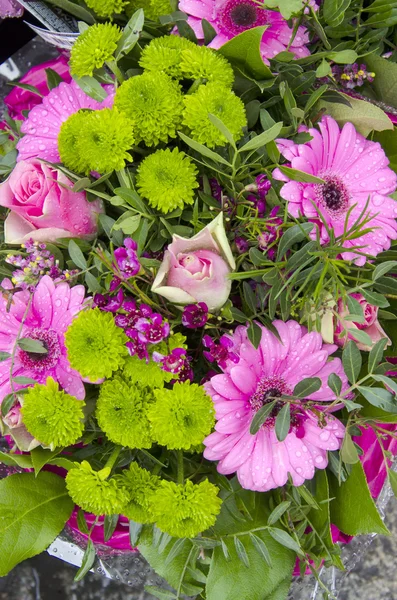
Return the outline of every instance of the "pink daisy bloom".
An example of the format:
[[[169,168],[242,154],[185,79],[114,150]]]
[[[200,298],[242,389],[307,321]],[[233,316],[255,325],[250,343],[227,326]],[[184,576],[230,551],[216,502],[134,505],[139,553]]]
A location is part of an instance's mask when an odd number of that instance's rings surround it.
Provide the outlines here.
[[[325,116],[319,124],[320,131],[314,128],[308,130],[313,139],[305,144],[295,144],[292,140],[282,139],[277,140],[279,150],[290,163],[291,167],[323,179],[325,184],[302,183],[291,181],[277,168],[273,173],[273,178],[288,182],[282,188],[280,194],[288,203],[289,213],[296,218],[304,216],[310,221],[316,223],[320,233],[321,243],[329,243],[329,237],[326,227],[319,217],[320,212],[329,229],[334,230],[335,237],[342,236],[345,228],[346,213],[352,207],[347,226],[348,230],[356,223],[369,199],[366,215],[372,219],[364,226],[373,230],[355,239],[343,241],[343,247],[348,249],[341,254],[345,260],[354,260],[359,267],[366,262],[366,258],[349,249],[360,246],[359,251],[374,256],[389,248],[391,240],[397,239],[397,202],[387,195],[397,190],[397,174],[388,167],[389,161],[379,143],[368,140],[358,133],[351,123],[346,123],[341,131],[333,118]],[[316,239],[316,227],[311,234],[312,238]]]
[[[247,30],[255,27],[267,25],[268,27],[263,36],[261,44],[261,52],[264,62],[268,64],[268,59],[287,49],[293,33],[287,22],[278,12],[264,9],[258,4],[252,0],[179,0],[179,9],[189,15],[188,22],[199,40],[204,40],[204,34],[200,20],[205,19],[210,23],[217,33],[209,46],[217,49],[234,37]],[[297,33],[289,49],[298,59],[311,54],[305,45],[309,42],[308,33],[304,27],[299,26]]]
[[[331,401],[336,397],[327,384],[329,374],[334,373],[341,378],[344,391],[349,385],[339,358],[328,358],[337,349],[337,345],[323,344],[321,334],[314,332],[308,333],[304,327],[292,320],[287,322],[277,321],[273,323],[279,334],[281,341],[263,326],[260,346],[256,350],[247,338],[247,327],[239,326],[231,338],[234,344],[234,351],[239,357],[238,363],[229,360],[223,369],[224,374],[215,375],[204,386],[207,392],[213,399],[217,421],[214,432],[206,438],[204,455],[208,460],[219,461],[217,468],[221,474],[230,474],[236,472],[242,487],[252,490],[265,491],[284,485],[291,474],[294,485],[299,486],[306,480],[313,478],[316,468],[323,469],[328,465],[327,451],[339,449],[345,430],[341,422],[330,414],[323,411],[320,403]],[[292,394],[294,388],[301,380],[316,376],[322,380],[321,388],[303,400],[291,403],[291,423],[289,431],[283,442],[278,441],[275,431],[275,418],[284,403],[277,404],[256,434],[250,434],[250,426],[257,411],[274,397]],[[316,401],[315,409],[307,407],[307,400]]]
[[[100,103],[84,93],[73,80],[71,83],[62,82],[47,95],[40,104],[34,107],[29,113],[28,117],[21,127],[21,131],[25,134],[17,144],[18,154],[17,162],[37,157],[53,163],[61,162],[58,150],[58,136],[62,123],[67,120],[69,116],[84,108],[95,110],[112,106],[114,99],[114,88],[111,84],[103,87],[109,95]]]
[[[12,377],[28,377],[43,384],[50,375],[66,392],[80,399],[84,399],[85,391],[81,375],[70,367],[64,340],[64,335],[73,318],[82,308],[85,291],[81,284],[71,288],[65,281],[56,285],[48,275],[42,277],[33,293],[32,300],[28,290],[20,291],[13,294],[9,308],[7,312],[7,299],[0,295],[0,347],[3,352],[13,353],[18,333],[22,327],[19,338],[28,338],[41,341],[47,350],[46,354],[30,353],[18,347],[15,353],[12,369]],[[0,362],[0,402],[12,391],[10,381],[12,357]],[[11,291],[14,287],[9,279],[4,279],[0,286]],[[13,388],[17,390],[27,386],[15,383]],[[23,318],[27,310],[26,319]]]

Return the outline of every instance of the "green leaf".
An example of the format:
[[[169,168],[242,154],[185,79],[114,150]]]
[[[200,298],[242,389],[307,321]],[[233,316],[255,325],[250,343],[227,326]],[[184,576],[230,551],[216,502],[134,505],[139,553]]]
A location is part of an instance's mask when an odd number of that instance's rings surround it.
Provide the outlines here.
[[[0,576],[4,576],[20,562],[44,551],[53,541],[62,530],[73,510],[74,504],[67,492],[64,479],[50,472],[41,472],[37,477],[32,473],[20,473],[8,476],[0,481]]]
[[[295,15],[300,12],[303,8],[302,0],[266,0],[265,5],[268,8],[279,8],[280,12],[285,19],[290,19],[292,15]]]
[[[86,519],[84,513],[83,509],[79,509],[77,515],[77,522],[80,533],[81,532],[87,535],[89,534],[89,531]]]
[[[126,202],[132,206],[136,211],[142,214],[148,214],[148,208],[142,200],[135,190],[123,187],[119,187],[113,191],[119,196]]]
[[[376,76],[370,87],[374,89],[379,100],[390,106],[397,108],[397,64],[390,60],[374,54],[369,54],[365,59],[368,70],[376,72]]]
[[[250,429],[250,433],[253,435],[257,433],[272,411],[277,401],[275,400],[261,407],[255,414],[251,422]]]
[[[82,90],[82,91],[95,100],[101,102],[107,97],[107,93],[100,83],[93,77],[85,76],[80,78],[74,77],[73,78],[76,83]]]
[[[201,144],[190,138],[181,132],[177,132],[183,141],[193,149],[210,159],[214,161],[225,165],[231,167],[231,164],[221,156],[215,152],[214,152],[202,144]]]
[[[50,68],[46,68],[45,70],[47,79],[47,85],[49,90],[51,90],[57,87],[63,80],[62,78],[57,72]]]
[[[139,8],[132,16],[124,28],[123,33],[118,43],[115,53],[115,57],[116,61],[123,56],[129,53],[137,43],[144,24],[144,12],[142,8]]]
[[[388,469],[388,474],[389,482],[393,492],[394,496],[397,497],[397,473],[391,469]]]
[[[265,561],[268,566],[271,567],[272,565],[271,557],[266,545],[264,541],[258,536],[252,533],[250,533],[250,537],[253,544],[256,549]]]
[[[275,430],[278,441],[283,442],[289,432],[291,421],[290,405],[287,401],[284,405],[279,412],[276,418],[275,426]]]
[[[24,469],[33,468],[32,460],[30,455],[24,454],[14,454],[10,453],[0,452],[0,463],[4,464],[8,466],[18,466]],[[1,509],[0,511],[0,517],[1,515]]]
[[[229,551],[225,541],[222,538],[221,541],[221,545],[224,556],[227,561],[229,561],[231,560]]]
[[[216,116],[210,113],[208,113],[208,117],[209,119],[213,124],[223,135],[229,143],[233,148],[237,148],[236,147],[235,141],[232,134],[223,122],[223,121]]]
[[[331,522],[337,526],[343,533],[354,536],[362,534],[380,533],[381,534],[389,534],[388,530],[384,524],[377,510],[374,502],[369,491],[363,468],[360,461],[352,466],[350,475],[347,480],[339,486],[336,477],[331,473],[329,473],[330,497],[334,498],[330,504]]]
[[[19,338],[18,342],[18,346],[23,350],[30,353],[41,354],[47,354],[48,350],[41,341],[35,339],[25,338]]]
[[[1,415],[4,416],[8,413],[17,401],[17,397],[15,393],[10,393],[5,396],[2,401],[1,406]]]
[[[350,434],[346,431],[343,441],[341,451],[341,457],[344,462],[348,464],[356,464],[359,460],[357,449],[352,439]]]
[[[347,328],[348,333],[349,332],[356,342],[359,342],[364,345],[370,347],[372,346],[372,338],[365,331],[354,328]]]
[[[392,260],[394,261],[386,261],[377,265],[372,275],[372,280],[374,281],[381,277],[393,269],[395,273],[396,272],[397,266],[397,261]]]
[[[237,151],[241,152],[250,151],[264,146],[275,139],[280,133],[283,126],[283,122],[278,122],[268,129],[250,140],[242,147]]]
[[[397,170],[397,129],[395,126],[394,129],[381,132],[376,132],[373,136],[373,141],[376,141],[380,143],[390,162],[388,166],[396,172]],[[387,263],[382,263],[377,267],[379,267]],[[387,261],[390,262],[395,262],[393,261]],[[374,273],[373,278],[374,280]]]
[[[381,308],[386,308],[390,305],[388,301],[383,295],[376,292],[367,290],[368,289],[362,288],[361,292],[364,297],[369,303],[373,305],[378,306]]]
[[[247,330],[247,334],[248,338],[252,344],[255,348],[258,348],[262,337],[262,330],[260,326],[254,321],[252,322],[251,322]]]
[[[281,238],[278,249],[277,258],[279,262],[289,249],[294,245],[306,239],[314,227],[314,223],[304,223],[295,225],[290,228],[285,232]]]
[[[373,377],[374,380],[377,381],[384,383],[384,385],[390,388],[393,392],[393,393],[397,395],[397,382],[392,379],[391,378],[384,375],[380,375],[374,374]]]
[[[323,15],[326,23],[332,27],[336,27],[343,22],[345,12],[349,6],[352,0],[324,0],[323,9]]]
[[[48,0],[48,3],[58,7],[67,13],[69,13],[78,19],[90,25],[94,24],[95,20],[92,14],[86,9],[81,6],[75,2],[70,0]]]
[[[245,566],[246,568],[250,568],[250,564],[246,549],[245,549],[244,545],[240,539],[236,536],[234,536],[234,542],[237,554],[240,560]]]
[[[327,76],[331,71],[331,65],[324,59],[322,59],[322,61],[316,70],[316,77],[318,78],[322,78]]]
[[[82,563],[80,568],[77,572],[73,580],[77,582],[83,579],[86,574],[91,570],[94,564],[96,556],[96,552],[95,547],[91,539],[89,539],[87,545],[86,549],[83,556]]]
[[[143,526],[141,523],[137,523],[131,520],[129,522],[129,536],[131,548],[135,548],[139,540],[142,530]]]
[[[35,87],[31,85],[27,84],[19,83],[11,83],[11,82],[7,84],[13,87],[17,87],[28,91],[42,98],[43,98],[43,94]]]
[[[15,376],[17,377],[13,377],[13,381],[18,384],[23,385],[29,385],[38,383],[33,379],[28,377],[22,376]]]
[[[343,103],[329,102],[321,98],[317,106],[318,110],[325,109],[325,112],[334,118],[341,127],[347,123],[352,123],[358,132],[366,137],[371,131],[393,130],[393,124],[385,112],[378,107],[365,101],[350,97],[344,94],[339,94],[350,103],[351,107]],[[379,77],[377,74],[375,80]]]
[[[271,513],[269,516],[268,521],[268,525],[274,525],[288,509],[291,505],[291,501],[284,501],[277,505],[276,507]]]
[[[356,345],[351,339],[347,344],[343,351],[342,356],[343,367],[348,378],[350,383],[355,383],[360,372],[362,363],[362,359],[361,354]]]
[[[46,450],[39,446],[31,451],[30,455],[35,473],[36,477],[40,473],[41,469],[48,463],[56,456],[60,453],[61,449],[57,449],[53,451],[49,450]]]
[[[362,305],[353,297],[349,294],[347,297],[347,304],[350,315],[356,315],[360,317],[360,320],[354,322],[364,323],[365,321]]]
[[[115,514],[111,515],[105,515],[104,524],[104,540],[107,541],[111,538],[116,528],[119,519],[119,515],[118,514]]]
[[[301,182],[311,183],[324,184],[324,180],[320,178],[302,171],[285,166],[279,166],[280,171],[290,179],[294,181]]]
[[[321,534],[321,539],[328,548],[332,548],[333,544],[331,534],[330,508],[330,504],[329,500],[330,496],[328,482],[327,471],[317,469],[315,475],[315,492],[314,497],[317,504],[318,508],[310,510],[309,517],[314,529]]]
[[[298,383],[295,387],[293,391],[293,396],[300,398],[308,398],[312,394],[316,392],[320,389],[322,384],[321,379],[317,377],[309,378],[304,379]]]
[[[383,338],[377,342],[371,349],[368,360],[368,373],[372,373],[375,367],[381,362],[383,355],[387,342],[387,338]]]
[[[358,390],[371,405],[378,407],[387,412],[395,414],[397,413],[397,403],[395,397],[389,392],[383,388],[378,388],[362,386],[358,386]]]
[[[264,63],[261,55],[260,48],[263,35],[268,26],[262,26],[249,29],[236,36],[220,47],[218,51],[230,61],[233,65],[237,65],[243,70],[253,75],[256,80],[270,79],[273,77],[271,71]]]
[[[2,362],[6,360],[11,357],[11,354],[7,352],[3,351],[1,351],[0,354],[0,362]]]
[[[86,272],[84,278],[89,291],[95,293],[100,293],[102,290],[101,286],[98,280],[92,273],[88,272]]]
[[[156,586],[149,585],[145,585],[145,591],[146,591],[150,594],[156,598],[160,600],[175,600],[176,598],[175,594],[165,589],[160,588]]]
[[[340,377],[336,374],[335,373],[331,373],[328,378],[328,385],[333,392],[338,397],[341,391],[342,387],[342,381]]]
[[[279,528],[269,527],[268,531],[272,538],[278,542],[282,545],[296,552],[297,554],[302,555],[303,553],[298,543],[293,539],[291,535],[284,530]]]
[[[213,27],[206,19],[202,19],[201,22],[204,35],[204,41],[205,45],[207,45],[216,37],[217,33],[215,29]]]
[[[87,269],[87,263],[85,258],[81,250],[75,241],[71,239],[68,245],[68,251],[71,259],[76,266],[83,270]]]
[[[353,50],[343,50],[338,52],[332,52],[328,53],[327,57],[336,63],[341,64],[351,64],[355,62],[357,58],[357,53]]]

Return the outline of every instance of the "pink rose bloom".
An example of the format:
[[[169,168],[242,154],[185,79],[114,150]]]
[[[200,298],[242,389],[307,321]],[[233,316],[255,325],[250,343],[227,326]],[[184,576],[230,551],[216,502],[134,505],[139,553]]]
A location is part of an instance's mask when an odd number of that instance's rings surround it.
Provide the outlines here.
[[[261,40],[261,52],[264,62],[269,64],[269,59],[281,52],[286,50],[291,40],[293,31],[288,25],[287,21],[276,11],[264,9],[253,0],[179,0],[179,9],[189,15],[188,22],[199,40],[204,40],[204,34],[201,23],[202,19],[207,20],[215,30],[217,34],[208,46],[217,49],[236,36],[247,30],[260,26],[268,26]],[[310,55],[309,50],[305,46],[309,41],[307,30],[299,25],[295,38],[288,50],[294,54],[297,59]]]
[[[235,267],[235,263],[225,232],[223,224],[223,216],[221,212],[214,220],[195,236],[188,239],[173,234],[173,240],[165,252],[163,261],[152,287],[152,291],[166,298],[171,302],[180,305],[204,302],[207,306],[209,311],[215,311],[223,306],[229,296],[231,285],[228,275]]]
[[[4,224],[5,232],[5,242],[9,244],[19,244],[30,239],[43,242],[54,242],[57,238],[70,237],[83,237],[90,238],[94,237],[97,231],[97,222],[99,213],[103,212],[102,203],[99,199],[92,202],[87,201],[85,192],[74,192],[62,186],[73,186],[72,182],[59,171],[48,166],[36,159],[31,159],[18,163],[6,181],[0,185],[0,205],[11,209]]]
[[[320,334],[315,332],[309,332],[296,321],[291,320],[287,322],[273,321],[280,339],[260,324],[262,334],[259,346],[256,350],[247,337],[247,327],[239,326],[230,338],[233,343],[233,351],[239,358],[238,362],[229,359],[222,368],[223,374],[216,375],[204,386],[214,403],[216,419],[215,431],[204,440],[206,460],[218,461],[217,471],[226,475],[236,473],[242,488],[258,491],[267,491],[286,484],[289,474],[295,486],[299,486],[314,476],[316,469],[325,469],[328,463],[327,451],[339,449],[346,431],[342,423],[323,408],[323,403],[333,402],[335,395],[328,385],[328,377],[333,372],[341,378],[343,391],[349,387],[340,358],[329,358],[338,349],[336,345],[324,344]],[[321,388],[304,399],[291,402],[291,418],[289,430],[283,442],[277,439],[275,428],[276,417],[285,403],[277,402],[257,433],[251,434],[250,429],[252,421],[258,411],[275,398],[292,394],[296,385],[304,379],[314,377],[321,379]],[[316,410],[307,404],[309,400],[314,401]]]
[[[32,85],[37,88],[43,96],[47,96],[50,91],[47,84],[47,77],[45,69],[50,68],[59,74],[62,79],[68,84],[71,80],[71,76],[69,71],[68,60],[64,55],[60,55],[55,59],[51,60],[31,68],[20,80],[20,83]],[[28,90],[17,87],[14,87],[10,93],[3,99],[11,118],[21,120],[25,120],[21,110],[30,110],[35,106],[42,102],[42,98]]]
[[[20,408],[21,408],[20,404],[15,404],[3,418],[4,423],[6,424],[9,429],[19,428],[22,424],[22,416]]]
[[[364,323],[358,323],[344,319],[350,314],[347,307],[341,298],[338,301],[337,309],[339,318],[338,318],[334,333],[334,340],[339,346],[344,347],[349,340],[354,340],[358,348],[363,351],[370,351],[373,344],[384,338],[388,340],[387,345],[391,345],[391,341],[381,326],[377,318],[378,312],[378,307],[368,303],[362,295],[358,293],[353,293],[349,295],[359,302],[363,310],[364,318]],[[354,330],[359,330],[363,331],[370,336],[372,342],[371,346],[362,343],[357,340],[354,335]]]

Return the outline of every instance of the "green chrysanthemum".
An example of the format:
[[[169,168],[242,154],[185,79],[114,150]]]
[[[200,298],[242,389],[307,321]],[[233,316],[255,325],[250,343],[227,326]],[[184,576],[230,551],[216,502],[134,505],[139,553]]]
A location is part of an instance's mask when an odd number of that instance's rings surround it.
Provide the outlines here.
[[[152,505],[154,493],[159,488],[160,479],[159,477],[140,467],[136,462],[132,462],[128,470],[126,469],[117,479],[128,492],[130,497],[130,501],[127,506],[123,509],[123,515],[132,520],[139,523],[152,523],[154,520],[152,516]]]
[[[189,347],[186,343],[187,337],[178,332],[176,333],[171,333],[167,340],[167,342],[163,341],[155,346],[156,351],[164,355],[166,355],[173,350],[177,348],[182,348],[186,349]]]
[[[144,9],[145,18],[149,19],[153,21],[157,21],[159,17],[168,14],[172,12],[172,8],[169,0],[130,0],[126,8],[126,12],[129,17],[137,10],[140,8]]]
[[[170,35],[153,39],[143,50],[139,63],[141,67],[148,71],[157,73],[161,72],[175,79],[183,79],[183,74],[181,69],[182,51],[187,49],[197,47],[193,43],[185,38],[174,35]]]
[[[120,14],[127,3],[127,0],[86,0],[86,5],[90,8],[100,17],[105,18],[109,18],[116,14]]]
[[[76,113],[72,114],[61,126],[60,132],[58,136],[58,148],[61,160],[61,162],[73,171],[81,173],[89,173],[89,165],[88,156],[80,154],[77,150],[77,146],[82,134],[83,127],[86,122],[89,111],[81,110]]]
[[[216,518],[220,511],[222,501],[218,496],[219,489],[207,480],[195,485],[189,479],[182,485],[163,480],[154,495],[152,503],[152,513],[158,528],[174,537],[194,537],[215,524]]]
[[[122,330],[116,326],[112,314],[95,309],[80,312],[69,327],[65,335],[65,342],[68,352],[69,361],[73,369],[77,370],[80,374],[94,382],[103,378],[108,378],[123,365],[128,352],[125,345],[128,339]]]
[[[37,384],[33,387],[28,388],[28,392],[24,395],[23,404],[21,411],[23,422],[30,434],[42,444],[54,448],[72,445],[80,438],[84,430],[83,420],[84,416],[83,408],[85,403],[59,389],[58,384],[49,376],[45,385]]]
[[[139,166],[137,174],[137,185],[141,194],[148,200],[150,205],[165,213],[169,212],[177,208],[183,209],[185,204],[192,204],[194,199],[194,189],[199,186],[196,178],[198,171],[188,156],[176,148],[172,151],[168,148],[164,150],[159,150],[145,158]]]
[[[160,444],[171,449],[187,449],[201,443],[210,432],[214,424],[214,410],[212,400],[205,392],[203,387],[196,384],[191,384],[187,381],[182,383],[175,383],[172,389],[157,389],[153,391],[156,401],[149,409],[148,414],[152,427],[153,438]]]
[[[106,61],[113,60],[113,54],[117,48],[117,44],[122,34],[121,30],[116,25],[109,23],[103,24],[96,24],[90,27],[79,35],[71,50],[70,65],[71,73],[78,77],[91,76],[94,70],[103,66]]]
[[[150,448],[152,444],[151,427],[147,414],[151,402],[153,402],[153,397],[149,389],[127,381],[118,376],[102,384],[97,404],[96,415],[99,425],[111,441],[117,444],[133,448]]]
[[[218,86],[223,86],[228,88],[232,87],[234,80],[234,75],[233,70],[229,62],[222,55],[211,49],[204,46],[199,46],[192,44],[192,47],[185,49],[181,54],[181,59],[180,68],[184,78],[197,80],[202,79],[206,82],[216,82]]]
[[[115,170],[122,170],[125,166],[125,161],[130,161],[132,158],[129,152],[134,142],[134,137],[132,128],[132,124],[129,119],[115,108],[106,108],[87,113],[85,122],[76,149],[80,157],[87,157],[90,171],[97,171],[103,174]]]
[[[127,359],[123,368],[123,376],[128,378],[132,383],[138,383],[142,386],[146,386],[152,388],[159,388],[163,387],[165,382],[171,381],[176,376],[173,374],[162,370],[158,363],[151,360],[147,364],[146,360],[140,359],[136,356],[132,356]]]
[[[218,146],[225,145],[227,141],[223,134],[219,130],[208,118],[208,114],[212,114],[219,118],[226,126],[232,134],[234,139],[237,140],[242,136],[242,129],[247,123],[245,110],[243,102],[230,89],[219,86],[215,83],[209,83],[206,85],[202,85],[194,94],[185,96],[184,101],[185,105],[184,114],[184,124],[191,132],[191,137],[195,140],[211,148]]]
[[[91,466],[87,461],[82,461],[68,471],[66,478],[66,487],[73,501],[84,510],[98,516],[103,515],[120,514],[129,501],[129,494],[121,484],[117,482],[115,478],[108,479],[110,473],[110,469],[106,467],[99,471],[94,471]]]
[[[132,122],[137,142],[144,141],[147,146],[157,145],[161,141],[167,142],[169,137],[176,137],[176,132],[181,123],[182,117],[182,97],[179,85],[163,73],[154,73],[146,72],[141,75],[132,77],[126,81],[118,88],[115,98],[115,106],[121,111],[125,113]]]

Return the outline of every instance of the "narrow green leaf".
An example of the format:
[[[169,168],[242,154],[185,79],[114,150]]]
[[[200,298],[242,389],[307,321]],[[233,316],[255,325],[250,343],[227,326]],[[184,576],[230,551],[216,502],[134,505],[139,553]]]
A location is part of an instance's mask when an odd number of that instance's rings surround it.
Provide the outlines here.
[[[378,407],[387,412],[395,414],[397,413],[397,402],[393,394],[392,394],[383,388],[378,388],[362,386],[358,386],[358,390],[371,405]]]
[[[375,269],[372,274],[372,280],[374,281],[383,276],[387,273],[392,270],[396,271],[397,269],[397,261],[387,261],[377,265]]]
[[[222,134],[233,148],[236,148],[235,141],[232,134],[223,122],[223,121],[214,115],[210,113],[209,112],[208,117],[209,119],[213,124]]]
[[[250,533],[250,537],[253,544],[256,549],[265,561],[268,566],[272,568],[272,563],[270,554],[264,541],[258,536],[252,533]]]
[[[10,393],[5,396],[2,401],[1,406],[1,412],[2,416],[5,416],[11,409],[17,401],[17,397],[15,393]]]
[[[80,532],[83,533],[87,535],[89,534],[89,530],[83,509],[79,509],[77,515],[77,521],[78,527]]]
[[[339,396],[342,388],[342,381],[340,377],[334,373],[331,373],[328,378],[328,385],[337,397]]]
[[[137,43],[144,24],[144,12],[142,8],[139,8],[132,16],[124,28],[123,33],[118,43],[115,53],[115,57],[116,61],[123,56],[129,53]]]
[[[358,462],[359,458],[356,446],[354,444],[350,434],[346,431],[343,441],[341,451],[341,457],[344,462],[348,464],[354,464]]]
[[[258,324],[254,321],[252,322],[251,322],[248,328],[247,333],[248,338],[252,344],[255,348],[258,348],[261,340],[262,334],[262,330]]]
[[[280,171],[290,179],[294,181],[301,182],[309,183],[324,184],[324,180],[318,177],[309,174],[303,171],[300,171],[289,167],[283,166],[279,166]]]
[[[62,78],[57,72],[50,68],[46,68],[45,70],[47,79],[47,85],[49,90],[51,90],[57,87],[63,80]]]
[[[13,377],[13,381],[18,384],[25,385],[34,384],[38,383],[33,379],[28,377],[20,376],[15,376],[17,377]]]
[[[268,525],[274,525],[288,509],[291,505],[291,501],[284,501],[277,505],[276,507],[270,514],[268,518]]]
[[[27,338],[19,338],[18,342],[18,346],[23,350],[30,353],[39,354],[47,354],[48,350],[40,340],[33,339]]]
[[[359,301],[350,295],[348,295],[347,298],[347,305],[350,315],[357,315],[359,318],[358,322],[357,320],[354,322],[360,323],[364,323],[365,321],[362,305],[358,302]]]
[[[384,383],[384,385],[390,388],[393,392],[393,393],[397,395],[397,382],[396,382],[392,379],[391,378],[384,375],[380,375],[374,374],[373,377],[374,380]]]
[[[397,499],[397,473],[391,469],[388,469],[388,474],[389,482],[393,492],[394,495]]]
[[[301,223],[303,224],[295,225],[290,228],[285,232],[281,238],[278,249],[277,256],[277,261],[281,260],[289,249],[295,244],[307,239],[314,226],[314,223]]]
[[[11,357],[11,354],[7,352],[3,351],[1,351],[0,354],[0,362],[2,362],[6,360]]]
[[[272,538],[278,542],[282,545],[290,549],[295,551],[297,554],[302,555],[303,553],[299,545],[285,530],[272,527],[268,527],[268,531]]]
[[[254,150],[260,148],[264,146],[275,139],[280,133],[283,126],[283,122],[278,122],[268,129],[250,140],[242,147],[237,151],[241,152],[239,153]]]
[[[141,523],[137,523],[131,520],[129,522],[129,534],[130,544],[133,549],[137,546],[142,529],[143,525]]]
[[[17,87],[28,91],[42,98],[43,98],[43,94],[35,87],[29,84],[17,83],[10,82],[7,84],[13,87]]]
[[[86,94],[98,102],[102,102],[107,96],[107,92],[102,86],[94,77],[89,76],[85,76],[80,78],[75,77],[73,78],[76,83],[82,90]]]
[[[275,430],[278,441],[283,442],[289,432],[291,420],[290,405],[287,401],[284,405],[279,412],[276,418],[275,426]]]
[[[222,550],[226,560],[229,562],[231,559],[229,551],[227,546],[224,540],[222,538],[221,541]]]
[[[250,432],[253,436],[257,433],[272,411],[277,401],[275,400],[267,404],[266,404],[259,409],[254,416],[251,422],[250,428]]]
[[[89,538],[87,545],[82,561],[81,567],[77,572],[73,580],[77,582],[83,579],[86,574],[91,570],[94,564],[96,556],[96,551],[93,543]]]
[[[119,515],[118,514],[115,514],[111,515],[105,515],[104,524],[104,540],[107,541],[111,538],[116,528],[119,519]]]
[[[165,558],[165,563],[166,565],[171,563],[178,555],[183,549],[184,544],[186,540],[185,538],[181,538],[176,541],[173,546],[166,559]]]
[[[371,349],[369,354],[368,363],[368,373],[372,373],[375,367],[381,362],[383,355],[387,342],[387,338],[383,338],[377,342]]]
[[[361,354],[356,345],[351,339],[347,344],[343,351],[342,356],[342,361],[346,375],[351,383],[355,383],[360,372],[362,363],[362,359]]]
[[[382,294],[362,288],[361,292],[364,297],[369,303],[373,305],[378,306],[381,308],[386,308],[390,305],[388,301],[383,294]]]
[[[372,343],[372,338],[364,331],[359,329],[353,328],[347,328],[348,333],[349,332],[356,342],[358,342],[366,346],[371,347],[373,342]]]
[[[293,396],[300,398],[308,398],[312,394],[316,392],[320,389],[322,384],[321,379],[317,377],[309,378],[304,379],[298,383],[295,387],[293,391]]]
[[[0,463],[4,464],[8,466],[18,466],[24,469],[33,468],[32,460],[30,455],[24,454],[20,454],[6,453],[0,451]]]
[[[220,163],[229,167],[231,167],[231,164],[221,156],[215,152],[214,152],[202,144],[201,144],[190,138],[181,132],[177,132],[183,141],[193,149],[210,159],[216,162]]]
[[[87,263],[85,258],[81,250],[75,241],[71,239],[68,245],[68,251],[71,259],[76,266],[83,270],[87,269]]]
[[[202,19],[201,22],[203,30],[204,36],[204,41],[205,45],[207,45],[216,37],[217,33],[215,29],[213,27],[206,19]]]
[[[240,539],[236,536],[234,536],[234,542],[237,554],[242,563],[247,567],[245,568],[249,568],[250,565],[248,557],[247,552],[244,545]]]

